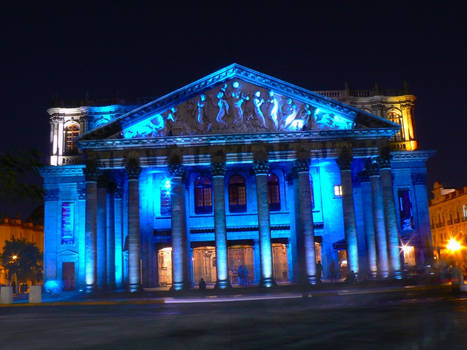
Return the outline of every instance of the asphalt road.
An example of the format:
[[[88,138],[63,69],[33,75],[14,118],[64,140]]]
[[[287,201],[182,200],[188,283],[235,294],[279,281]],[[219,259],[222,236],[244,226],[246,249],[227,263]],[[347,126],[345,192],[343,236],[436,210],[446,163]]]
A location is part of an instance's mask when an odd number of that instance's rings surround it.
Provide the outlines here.
[[[467,349],[467,297],[454,296],[437,292],[406,292],[400,293],[311,297],[311,298],[183,304],[115,305],[15,307],[0,308],[0,349],[112,349],[352,349]]]

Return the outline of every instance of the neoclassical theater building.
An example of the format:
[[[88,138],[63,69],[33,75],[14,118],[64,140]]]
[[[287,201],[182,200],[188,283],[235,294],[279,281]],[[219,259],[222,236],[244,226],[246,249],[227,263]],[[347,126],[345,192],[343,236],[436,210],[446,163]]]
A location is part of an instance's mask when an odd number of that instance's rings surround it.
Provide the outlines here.
[[[233,64],[157,99],[139,103],[85,104],[81,106],[59,106],[49,109],[51,154],[50,165],[42,170],[46,193],[44,267],[46,280],[66,280],[69,288],[86,291],[127,288],[131,291],[153,287],[170,286],[176,290],[195,286],[201,278],[219,288],[240,285],[260,285],[266,287],[286,283],[314,284],[318,279],[343,278],[351,270],[360,278],[400,278],[407,264],[422,267],[431,261],[432,249],[426,185],[426,162],[432,152],[418,150],[412,122],[415,97],[407,91],[359,90],[311,91],[239,65]]]

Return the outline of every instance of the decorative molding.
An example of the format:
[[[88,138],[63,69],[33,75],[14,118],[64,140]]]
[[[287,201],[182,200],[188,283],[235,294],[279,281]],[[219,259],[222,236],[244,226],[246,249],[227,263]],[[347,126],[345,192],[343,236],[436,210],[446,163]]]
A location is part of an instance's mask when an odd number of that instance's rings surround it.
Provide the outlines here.
[[[269,172],[270,167],[268,161],[262,160],[257,160],[253,162],[253,169],[254,173],[258,175],[261,174],[268,174]]]
[[[68,176],[66,177],[73,176],[82,176],[84,175],[83,170],[85,167],[85,165],[65,165],[61,166],[48,166],[40,168],[39,170],[42,177],[51,177]]]
[[[225,163],[223,162],[212,162],[211,165],[211,170],[212,176],[224,176],[225,174]]]

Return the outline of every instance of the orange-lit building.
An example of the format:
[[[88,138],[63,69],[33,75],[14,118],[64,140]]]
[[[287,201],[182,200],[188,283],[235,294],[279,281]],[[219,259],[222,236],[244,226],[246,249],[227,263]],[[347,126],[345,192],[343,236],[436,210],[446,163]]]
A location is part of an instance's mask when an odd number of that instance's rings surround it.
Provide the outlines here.
[[[433,189],[433,198],[429,203],[429,208],[431,223],[431,227],[435,257],[441,260],[454,261],[460,263],[467,268],[467,185],[460,189],[445,189],[439,182],[435,182]],[[461,248],[453,251],[447,244],[457,242],[461,245]],[[454,247],[458,244],[454,243]]]
[[[24,239],[29,242],[33,242],[37,246],[41,252],[43,252],[44,238],[44,233],[43,226],[35,225],[30,222],[24,222],[20,219],[14,219],[4,218],[0,220],[0,252],[3,252],[5,241],[14,239]],[[6,272],[0,264],[0,286],[8,283],[7,275]]]

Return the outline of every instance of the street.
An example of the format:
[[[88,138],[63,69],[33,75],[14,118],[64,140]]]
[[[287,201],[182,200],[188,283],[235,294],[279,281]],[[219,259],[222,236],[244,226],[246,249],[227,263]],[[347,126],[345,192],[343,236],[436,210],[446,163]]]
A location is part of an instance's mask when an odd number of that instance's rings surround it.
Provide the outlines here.
[[[11,307],[0,307],[0,349],[184,349],[355,349],[465,349],[467,344],[467,296],[453,296],[444,292],[420,292],[408,291],[400,293],[385,293],[360,295],[340,295],[268,300],[220,302],[151,304],[145,305],[126,304],[112,305]]]

